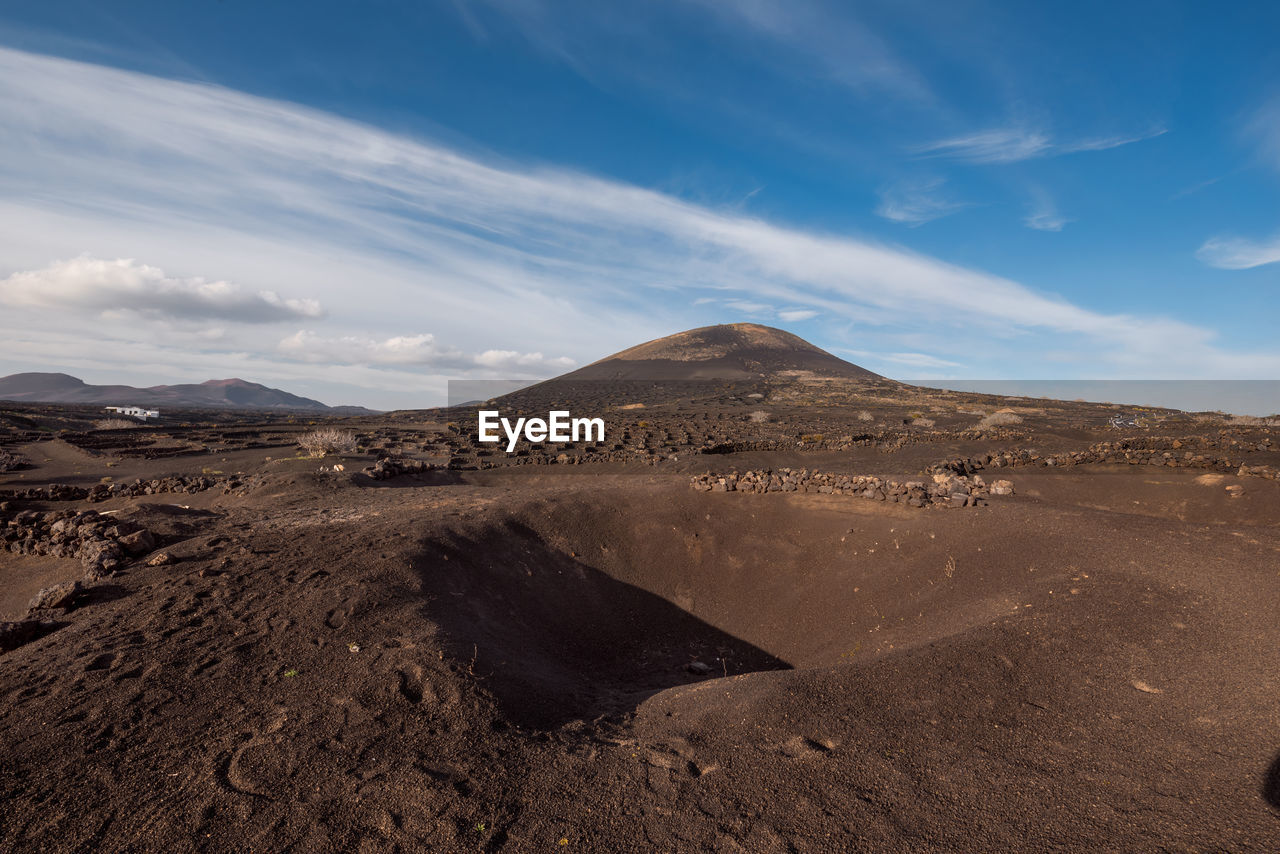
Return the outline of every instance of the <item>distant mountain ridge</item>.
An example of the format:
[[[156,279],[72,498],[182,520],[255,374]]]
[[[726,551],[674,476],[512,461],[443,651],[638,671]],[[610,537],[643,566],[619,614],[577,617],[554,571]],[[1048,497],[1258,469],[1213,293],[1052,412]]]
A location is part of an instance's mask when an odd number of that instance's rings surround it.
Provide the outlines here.
[[[61,373],[29,372],[0,377],[0,400],[31,402],[107,405],[133,405],[151,408],[214,408],[298,410],[330,414],[362,414],[374,411],[359,407],[344,406],[332,407],[319,401],[237,378],[211,380],[197,384],[160,385],[146,388],[140,388],[123,385],[90,385],[75,377]]]

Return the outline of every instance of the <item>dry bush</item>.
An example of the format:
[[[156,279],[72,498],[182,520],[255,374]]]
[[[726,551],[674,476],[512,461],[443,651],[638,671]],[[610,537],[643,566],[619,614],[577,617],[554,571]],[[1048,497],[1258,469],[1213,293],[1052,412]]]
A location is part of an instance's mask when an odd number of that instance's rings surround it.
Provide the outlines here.
[[[125,418],[109,418],[99,420],[94,422],[94,429],[103,430],[130,429],[142,426],[141,422]]]
[[[298,445],[312,457],[322,457],[330,453],[353,453],[356,449],[356,438],[353,432],[332,428],[321,428],[302,435],[298,440]]]
[[[768,422],[770,419],[770,414],[764,410],[758,410],[751,413],[749,417],[751,422],[758,423]]]
[[[866,410],[862,410],[857,413],[857,419],[862,422],[870,422],[875,420],[875,416],[870,412]]]
[[[921,416],[922,417],[916,417],[912,419],[912,426],[916,426],[928,428],[934,427],[936,423],[934,419]]]
[[[1011,412],[995,412],[985,416],[975,425],[976,429],[983,429],[1000,426],[1004,426],[1020,424],[1023,420],[1021,416]]]

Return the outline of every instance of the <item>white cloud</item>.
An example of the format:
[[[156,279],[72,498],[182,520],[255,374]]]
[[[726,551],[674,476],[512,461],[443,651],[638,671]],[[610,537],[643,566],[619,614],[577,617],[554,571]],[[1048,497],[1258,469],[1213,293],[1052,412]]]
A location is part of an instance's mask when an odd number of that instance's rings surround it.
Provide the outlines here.
[[[1050,211],[1039,211],[1029,214],[1024,221],[1025,225],[1031,229],[1043,231],[1058,232],[1070,221],[1054,212]]]
[[[396,336],[381,340],[356,336],[325,337],[309,330],[301,330],[280,341],[277,347],[278,351],[290,357],[313,363],[365,364],[370,365],[430,365],[440,367],[455,367],[467,363],[463,353],[455,348],[441,346],[430,333],[411,336]]]
[[[694,305],[703,305],[719,303],[734,311],[749,315],[760,320],[768,320],[775,317],[779,320],[786,322],[797,322],[811,319],[820,315],[818,310],[797,308],[785,309],[777,309],[771,304],[741,300],[704,297],[695,301]]]
[[[309,330],[301,330],[279,342],[276,350],[290,358],[312,363],[378,366],[421,366],[468,375],[476,369],[525,375],[531,372],[562,372],[578,364],[568,357],[546,357],[540,352],[526,353],[510,350],[488,350],[471,356],[454,347],[441,345],[431,333],[380,339],[357,336],[326,337]]]
[[[880,192],[881,201],[875,213],[886,219],[913,227],[949,215],[965,208],[966,204],[953,201],[947,198],[940,192],[944,183],[943,179],[902,183],[885,188]]]
[[[498,371],[526,373],[531,372],[543,372],[550,370],[558,372],[571,369],[577,365],[576,361],[567,357],[545,357],[541,352],[525,353],[509,350],[488,350],[474,357],[475,364]]]
[[[1280,262],[1280,235],[1269,240],[1253,241],[1242,238],[1214,238],[1205,242],[1196,253],[1197,258],[1208,265],[1219,268],[1235,270],[1252,268],[1268,264]]]
[[[180,278],[169,276],[160,268],[137,263],[132,259],[105,260],[82,256],[52,264],[41,269],[16,272],[0,281],[0,301],[12,306],[55,309],[64,312],[119,312],[186,320],[214,320],[261,323],[320,317],[323,313],[318,302],[310,299],[284,299],[272,291],[249,292],[237,285],[224,281],[208,281],[200,277]]]
[[[742,300],[729,300],[724,302],[725,306],[735,311],[750,315],[771,315],[775,314],[775,310],[773,306],[765,303]]]

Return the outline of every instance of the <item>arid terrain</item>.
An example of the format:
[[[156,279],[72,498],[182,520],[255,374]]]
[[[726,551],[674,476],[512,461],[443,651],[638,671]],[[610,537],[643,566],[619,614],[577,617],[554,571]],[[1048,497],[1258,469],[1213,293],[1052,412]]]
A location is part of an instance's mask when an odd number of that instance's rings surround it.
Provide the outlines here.
[[[0,830],[0,850],[65,852],[432,851],[736,852],[1279,851],[1280,839],[1280,422],[1124,405],[996,397],[905,386],[850,365],[776,329],[741,325],[693,331],[639,347],[484,406],[543,418],[551,408],[605,419],[606,440],[502,448],[477,442],[477,406],[341,418],[277,412],[169,411],[162,423],[96,430],[100,407],[0,401]],[[329,427],[341,434],[322,457],[302,449],[308,433]]]

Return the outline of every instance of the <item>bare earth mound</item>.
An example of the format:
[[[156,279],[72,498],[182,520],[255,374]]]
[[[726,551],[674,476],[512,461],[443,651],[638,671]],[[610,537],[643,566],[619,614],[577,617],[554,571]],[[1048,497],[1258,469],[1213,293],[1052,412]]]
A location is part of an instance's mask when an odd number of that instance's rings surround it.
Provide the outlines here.
[[[785,331],[755,324],[728,324],[700,328],[648,342],[620,352],[565,375],[559,379],[568,381],[591,380],[661,380],[746,379],[796,372],[813,376],[865,379],[879,379],[878,375],[836,357]]]

